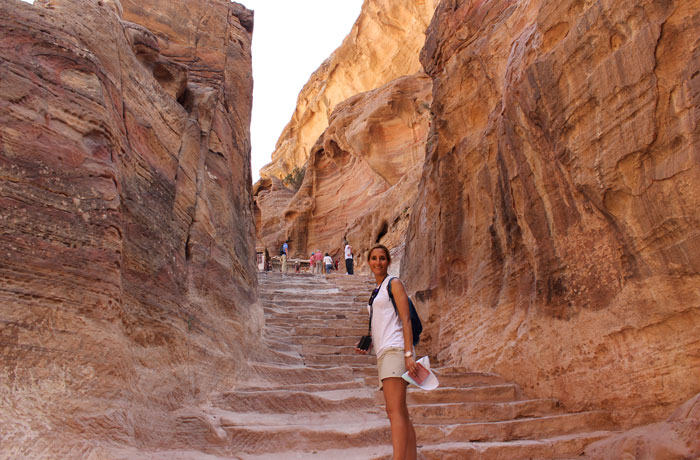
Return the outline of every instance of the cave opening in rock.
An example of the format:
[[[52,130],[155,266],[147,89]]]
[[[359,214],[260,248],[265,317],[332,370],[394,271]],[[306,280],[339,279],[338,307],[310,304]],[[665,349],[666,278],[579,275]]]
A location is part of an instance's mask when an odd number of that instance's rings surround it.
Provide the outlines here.
[[[385,219],[385,221],[383,221],[376,238],[374,243],[378,244],[381,240],[381,238],[387,234],[388,230],[388,223]]]

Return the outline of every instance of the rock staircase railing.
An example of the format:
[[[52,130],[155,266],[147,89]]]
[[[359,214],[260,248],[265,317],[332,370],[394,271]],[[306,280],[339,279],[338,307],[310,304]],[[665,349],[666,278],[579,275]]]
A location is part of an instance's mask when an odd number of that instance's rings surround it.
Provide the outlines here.
[[[264,273],[259,276],[261,297],[266,315],[266,340],[274,355],[273,361],[254,365],[261,382],[224,395],[215,404],[229,412],[222,424],[230,441],[230,450],[243,459],[283,458],[316,459],[391,459],[390,428],[382,407],[383,395],[377,390],[376,357],[354,354],[353,345],[367,330],[366,302],[374,283],[365,277],[341,275],[321,276],[297,274]],[[568,413],[555,399],[530,399],[515,385],[494,374],[469,372],[461,367],[436,366],[435,370],[442,386],[429,392],[411,387],[408,394],[409,408],[418,438],[420,459],[477,459],[481,460],[559,459],[577,457],[588,444],[608,436],[614,427],[609,414],[603,411]]]

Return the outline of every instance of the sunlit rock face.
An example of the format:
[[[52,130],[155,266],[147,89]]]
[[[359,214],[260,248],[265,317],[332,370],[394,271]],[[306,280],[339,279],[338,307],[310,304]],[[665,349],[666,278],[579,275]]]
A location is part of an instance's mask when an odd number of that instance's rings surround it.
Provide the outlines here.
[[[421,71],[419,52],[425,41],[425,32],[439,0],[414,0],[397,2],[393,0],[371,0],[364,3],[360,14],[351,31],[342,44],[314,73],[299,94],[296,108],[291,119],[279,137],[271,162],[260,170],[262,178],[271,177],[283,178],[296,167],[302,167],[310,156],[315,143],[328,126],[331,114],[337,104],[358,93],[370,91],[399,77]]]
[[[402,271],[430,324],[426,335],[439,358],[480,371],[493,370],[521,384],[530,396],[557,396],[571,408],[601,407],[615,410],[622,425],[664,419],[673,409],[700,391],[700,219],[699,114],[700,100],[700,1],[593,2],[576,0],[523,2],[498,1],[480,2],[451,0],[441,2],[429,30],[421,61],[433,81],[433,117],[420,189],[412,214]]]
[[[0,396],[2,400],[0,448],[3,458],[113,458],[106,449],[111,445],[137,445],[146,450],[153,446],[206,445],[218,434],[207,429],[206,417],[189,417],[179,409],[196,404],[214,390],[234,388],[246,364],[241,357],[255,349],[263,317],[256,301],[249,149],[249,124],[252,87],[250,47],[253,13],[229,1],[192,2],[52,0],[31,5],[17,1],[0,2],[0,351]]]
[[[353,247],[361,270],[363,254],[378,239],[402,253],[404,238],[422,167],[429,124],[432,80],[422,72],[397,79],[375,90],[357,95],[339,104],[331,116],[329,126],[313,148],[301,187],[294,194],[275,179],[262,179],[256,186],[255,192],[257,209],[261,217],[258,224],[260,241],[271,250],[278,248],[285,239],[290,239],[290,256],[306,258],[313,251],[322,250],[343,261],[343,241],[346,237]]]

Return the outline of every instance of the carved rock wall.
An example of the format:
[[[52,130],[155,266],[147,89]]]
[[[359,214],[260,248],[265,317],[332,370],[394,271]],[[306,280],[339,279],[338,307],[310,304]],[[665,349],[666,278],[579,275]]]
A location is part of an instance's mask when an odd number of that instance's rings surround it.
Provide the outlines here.
[[[422,166],[429,123],[429,110],[431,99],[431,80],[423,72],[397,79],[375,90],[357,95],[339,104],[331,116],[329,126],[313,148],[302,186],[294,194],[274,179],[263,179],[256,185],[255,198],[259,215],[258,237],[268,248],[276,250],[286,238],[290,238],[290,256],[305,258],[318,249],[342,260],[343,237],[347,238],[353,247],[361,270],[363,252],[379,239],[393,247],[402,245]]]
[[[51,0],[31,5],[17,1],[0,2],[0,351],[0,397],[2,401],[0,449],[4,458],[77,458],[109,458],[106,446],[120,444],[148,447],[207,444],[213,435],[189,418],[176,415],[179,408],[196,403],[218,388],[233,389],[246,366],[244,355],[254,356],[263,320],[256,293],[250,165],[249,125],[252,91],[250,45],[253,14],[237,4],[222,0],[205,2]]]
[[[616,410],[623,425],[661,419],[700,390],[700,213],[700,123],[700,42],[700,2],[545,0],[531,2],[444,0],[437,9],[421,56],[424,67],[433,80],[433,115],[424,172],[412,214],[402,271],[424,317],[430,318],[427,336],[439,358],[480,371],[493,370],[522,384],[529,395],[560,397],[570,408],[603,407]]]
[[[361,12],[351,31],[342,44],[314,73],[299,94],[296,108],[291,119],[279,137],[270,163],[261,169],[260,174],[262,178],[276,177],[280,179],[287,175],[295,166],[302,167],[311,155],[313,146],[329,125],[329,118],[336,105],[356,94],[373,90],[399,77],[420,72],[419,52],[425,40],[424,32],[439,0],[415,0],[398,2],[393,0],[373,0],[364,2]]]

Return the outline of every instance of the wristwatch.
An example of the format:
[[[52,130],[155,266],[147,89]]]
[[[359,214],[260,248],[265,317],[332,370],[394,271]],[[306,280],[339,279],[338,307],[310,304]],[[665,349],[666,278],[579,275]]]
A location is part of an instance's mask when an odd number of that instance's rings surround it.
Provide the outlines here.
[[[405,357],[408,358],[409,358],[413,356],[413,352],[411,351],[406,351],[404,354]]]

